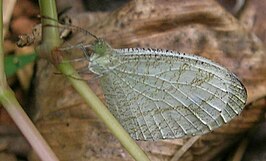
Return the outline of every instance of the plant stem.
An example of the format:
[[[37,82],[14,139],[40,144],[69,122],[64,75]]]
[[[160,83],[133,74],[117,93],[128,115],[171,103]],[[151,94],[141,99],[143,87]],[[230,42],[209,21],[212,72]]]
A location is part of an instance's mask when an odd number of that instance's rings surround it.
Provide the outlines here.
[[[0,2],[1,3],[0,6],[1,4],[0,8],[1,12],[0,13],[0,30],[1,28],[0,35],[0,84],[2,88],[6,87],[7,84],[6,79],[5,73],[4,70],[4,51],[3,47],[4,49],[3,44],[4,39],[3,32],[3,4],[2,0]]]
[[[112,133],[120,142],[131,155],[138,161],[149,161],[149,160],[145,153],[141,149],[123,128],[120,124],[114,117],[100,100],[89,87],[86,82],[80,80],[82,80],[78,74],[71,65],[70,63],[64,63],[59,64],[55,64],[60,71],[65,75],[76,90],[84,99],[86,103],[90,106],[100,119],[102,120]],[[54,48],[51,47],[58,47],[60,41],[58,36],[58,30],[54,29],[55,30],[45,31],[49,29],[47,27],[43,27],[43,33],[44,34],[49,34],[49,36],[43,34],[43,44],[46,42],[51,43],[52,40],[54,44],[49,45],[48,51],[52,51]],[[41,14],[48,17],[52,19],[57,19],[56,10],[56,6],[48,6],[53,4],[50,2],[52,0],[39,0],[41,10]],[[47,23],[55,23],[55,21],[42,21],[44,22],[43,26]],[[56,26],[58,24],[51,24]],[[52,8],[55,11],[51,11]],[[50,56],[45,56],[48,57]]]
[[[0,0],[0,52],[0,101],[13,120],[31,145],[40,158],[44,161],[58,161],[57,157],[55,155],[48,145],[42,137],[31,121],[23,110],[16,98],[14,93],[9,87],[7,83],[6,78],[4,71],[4,60],[3,39],[3,2],[4,1]]]
[[[1,89],[0,100],[3,106],[4,106],[6,110],[14,121],[22,133],[28,141],[42,161],[59,161],[58,159],[49,146],[40,134],[39,132],[23,110],[16,98],[15,95],[11,89],[7,88],[5,90]]]
[[[60,41],[59,35],[58,28],[52,26],[56,26],[58,25],[57,20],[57,15],[55,1],[53,0],[39,0],[40,10],[42,16],[46,16],[48,18],[43,18],[41,19],[43,27],[42,28],[42,41],[43,39],[42,45],[45,45],[49,51],[47,52],[51,53],[52,50],[57,47],[61,44],[61,39]],[[45,25],[47,25],[52,25],[49,27]],[[45,26],[47,27],[44,27]]]

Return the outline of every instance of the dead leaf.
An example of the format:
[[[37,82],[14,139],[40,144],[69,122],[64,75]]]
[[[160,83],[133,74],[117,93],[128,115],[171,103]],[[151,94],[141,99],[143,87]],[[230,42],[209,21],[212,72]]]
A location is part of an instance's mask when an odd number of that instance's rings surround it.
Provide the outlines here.
[[[114,48],[133,47],[146,47],[172,49],[178,51],[197,54],[208,58],[226,67],[237,75],[246,87],[248,92],[248,102],[249,104],[241,115],[223,127],[201,137],[186,151],[180,160],[211,160],[218,157],[243,137],[246,132],[262,120],[262,117],[265,110],[265,101],[253,104],[251,103],[265,96],[266,92],[266,75],[265,52],[262,41],[234,17],[220,6],[217,2],[210,0],[204,0],[200,1],[194,0],[166,1],[162,0],[146,1],[137,0],[132,1],[120,8],[107,14],[92,13],[88,13],[89,18],[84,21],[79,20],[77,25],[88,30],[98,36],[106,39]],[[35,84],[35,96],[32,106],[37,108],[35,112],[35,117],[36,123],[41,132],[55,151],[61,160],[132,160],[132,159],[94,114],[83,102],[82,100],[75,92],[63,76],[53,74],[58,71],[45,60],[41,60],[38,64],[38,69]],[[175,153],[179,151],[189,138],[168,141],[156,142],[138,142],[141,146],[148,154],[152,161],[161,160],[170,160]],[[93,39],[81,33],[76,33],[72,40],[68,42],[72,44],[82,42],[88,42]],[[102,99],[103,97],[97,84],[90,82],[91,86]],[[78,15],[72,15],[73,19],[78,19]],[[93,19],[95,15],[99,19]],[[91,19],[94,21],[87,21]]]

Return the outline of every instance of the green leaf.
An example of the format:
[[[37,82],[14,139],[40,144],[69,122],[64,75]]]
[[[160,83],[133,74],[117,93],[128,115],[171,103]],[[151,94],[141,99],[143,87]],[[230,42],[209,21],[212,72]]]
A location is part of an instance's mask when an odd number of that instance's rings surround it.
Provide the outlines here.
[[[6,56],[4,62],[5,72],[7,76],[7,77],[11,76],[15,74],[17,70],[22,68],[26,65],[35,61],[37,57],[36,53],[31,53],[33,54],[25,55],[16,56],[14,55]]]

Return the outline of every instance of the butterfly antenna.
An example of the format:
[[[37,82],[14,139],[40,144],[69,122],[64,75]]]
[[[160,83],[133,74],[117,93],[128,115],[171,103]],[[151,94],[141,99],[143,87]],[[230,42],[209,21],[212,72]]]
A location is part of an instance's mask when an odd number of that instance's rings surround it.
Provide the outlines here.
[[[80,27],[74,25],[68,24],[63,24],[63,25],[58,22],[58,20],[54,19],[53,18],[41,15],[38,16],[38,17],[51,20],[54,21],[60,25],[45,25],[48,26],[53,26],[61,28],[70,29],[68,28],[75,30],[79,32],[81,32],[87,35],[89,35],[96,39],[97,40],[99,40],[99,38],[95,35],[88,31]]]

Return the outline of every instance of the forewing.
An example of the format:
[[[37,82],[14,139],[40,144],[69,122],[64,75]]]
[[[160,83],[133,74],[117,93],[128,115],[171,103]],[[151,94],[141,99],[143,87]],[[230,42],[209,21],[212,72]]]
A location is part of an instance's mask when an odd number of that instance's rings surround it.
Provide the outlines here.
[[[241,112],[245,104],[247,95],[244,87],[234,74],[222,67],[206,59],[196,56],[177,53],[162,50],[126,49],[124,50],[118,50],[114,53],[107,70],[101,79],[101,85],[108,105],[110,110],[132,137],[137,140],[153,140],[173,138],[178,138],[184,136],[192,136],[198,134],[203,134],[216,128],[229,121]]]

